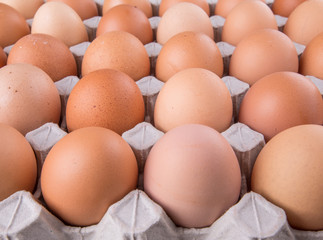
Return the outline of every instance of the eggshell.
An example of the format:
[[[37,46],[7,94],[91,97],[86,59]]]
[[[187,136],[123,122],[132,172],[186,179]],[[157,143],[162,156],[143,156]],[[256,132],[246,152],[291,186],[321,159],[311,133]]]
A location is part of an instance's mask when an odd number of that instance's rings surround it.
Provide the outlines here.
[[[200,7],[195,4],[188,2],[181,2],[168,9],[163,15],[159,23],[157,30],[157,34],[156,38],[158,43],[163,44],[172,37],[178,33],[188,31],[201,32],[207,35],[213,39],[214,35],[213,29],[211,21],[209,17]]]
[[[80,16],[82,20],[88,19],[93,17],[98,16],[98,9],[96,4],[94,0],[47,0],[47,2],[54,2],[52,1],[62,2],[70,6]]]
[[[309,75],[314,76],[318,78],[323,79],[323,67],[322,69],[323,63],[323,33],[321,33],[318,35],[309,42],[300,58],[300,65],[299,72],[304,75]]]
[[[57,81],[62,79],[65,77],[73,75],[77,75],[77,68],[75,59],[72,53],[66,45],[60,40],[56,38],[46,34],[30,34],[23,37],[15,43],[10,52],[8,58],[8,64],[21,63],[27,63],[31,64],[40,68],[44,71],[51,77],[53,81]]]
[[[126,4],[134,6],[143,11],[148,18],[152,17],[153,16],[152,7],[149,0],[105,0],[103,6],[102,13],[103,15],[111,8],[121,4]]]
[[[2,3],[0,3],[0,30],[1,28],[0,35],[0,47],[4,48],[8,46],[13,44],[22,37],[30,33],[30,29],[22,14],[18,12],[18,11],[6,4]]]
[[[7,63],[7,56],[2,47],[0,45],[0,68],[6,65]]]
[[[300,44],[306,45],[317,35],[323,31],[323,1],[319,0],[309,0],[304,2],[297,6],[294,10],[289,16],[287,21],[284,27],[284,33],[290,37],[294,41]]]
[[[69,225],[84,226],[92,225],[98,223],[111,205],[120,200],[132,190],[136,188],[137,183],[138,169],[135,157],[129,145],[119,135],[108,129],[97,127],[89,127],[80,129],[68,134],[55,144],[46,157],[41,174],[41,186],[44,199],[50,210]]]
[[[33,192],[36,183],[37,173],[37,165],[35,155],[30,145],[23,135],[18,131],[14,128],[6,124],[0,123],[0,153],[1,151],[0,160],[0,202],[16,192],[22,190]]]
[[[215,7],[214,14],[217,15],[221,16],[225,18],[226,18],[230,11],[237,5],[244,0],[218,0]],[[262,2],[266,3],[266,0],[262,0]]]
[[[194,68],[192,67],[208,69],[222,78],[223,72],[223,59],[220,51],[213,39],[206,35],[202,33],[190,32],[184,32],[177,34],[166,42],[162,48],[157,58],[156,65],[156,77],[160,80],[165,82],[176,73],[187,68]]]
[[[162,206],[165,211],[176,225],[187,228],[195,228],[208,227],[223,214],[233,205],[237,202],[240,190],[241,180],[240,168],[236,157],[230,145],[222,135],[213,129],[204,125],[192,124],[188,124],[173,129],[165,134],[153,147],[148,156],[144,171],[144,190],[150,198]]]
[[[159,6],[159,16],[162,16],[165,12],[168,9],[178,3],[183,2],[189,2],[195,4],[203,9],[208,16],[210,15],[210,8],[208,3],[207,0],[162,0]]]
[[[25,1],[17,0],[0,0],[0,3],[3,3],[8,5],[12,7],[22,14],[23,15],[25,19],[29,19],[33,18],[34,15],[38,9],[44,2],[44,0],[23,0]]]
[[[307,0],[293,0],[289,1],[281,0],[275,0],[272,5],[272,10],[274,13],[275,14],[285,17],[289,17],[289,16],[291,13],[297,6]]]
[[[323,168],[323,126],[317,125],[302,125],[290,128],[278,134],[267,143],[258,156],[253,169],[251,182],[252,186],[252,190],[262,195],[268,200],[285,210],[289,224],[294,228],[309,231],[316,231],[323,230],[323,174],[322,176]]]
[[[262,133],[267,141],[283,130],[295,126],[305,124],[323,124],[323,100],[317,87],[307,78],[297,73],[291,72],[276,72],[266,76],[257,81],[248,91],[244,97],[240,106],[239,121],[247,125],[254,130]]]
[[[143,98],[139,88],[134,81],[129,76],[122,72],[110,69],[102,69],[90,73],[84,77],[75,85],[70,94],[66,108],[66,120],[69,131],[75,130],[79,128],[91,126],[98,126],[108,128],[120,134],[120,136],[123,132],[132,128],[137,124],[144,121],[145,108]]]
[[[270,8],[264,3],[258,0],[245,0],[240,3],[235,7],[230,12],[227,17],[223,27],[222,34],[222,40],[232,45],[236,46],[243,37],[247,36],[254,31],[260,29],[269,28],[273,29],[278,30],[276,20],[274,15]]]
[[[140,40],[131,34],[123,31],[111,31],[113,32],[108,32],[96,38],[88,47],[84,55],[82,65],[82,75],[84,76],[89,73],[99,69],[108,68],[121,71],[127,74],[136,81],[150,74],[150,62],[148,54],[144,46]]]
[[[60,118],[61,106],[60,97],[53,81],[44,71],[37,67],[29,64],[18,63],[4,66],[0,70],[0,122],[8,124],[19,130],[24,135],[28,132],[37,128],[48,122],[58,123]]]
[[[100,21],[97,28],[96,36],[99,36],[106,32],[115,31],[125,31],[130,33],[137,37],[143,44],[146,44],[153,41],[153,31],[149,21],[145,14],[141,10],[134,6],[123,4],[114,7],[107,11]]]
[[[155,126],[162,131],[166,132],[177,126],[185,124],[194,123],[203,124],[211,127],[220,132],[226,130],[230,125],[232,118],[233,107],[230,93],[224,82],[214,73],[208,70],[200,68],[189,68],[181,71],[172,76],[164,85],[156,99],[154,117]]]
[[[85,41],[88,41],[88,37],[86,29],[80,17],[71,7],[66,4],[59,2],[53,1],[55,2],[47,2],[40,7],[37,11],[34,17],[31,29],[31,33],[42,33],[50,35],[59,39],[63,41],[69,47]]]
[[[238,43],[231,57],[229,68],[229,75],[237,78],[251,85],[261,78],[271,73],[282,71],[287,71],[298,72],[299,61],[298,58],[298,54],[292,41],[283,33],[277,30],[269,29],[260,29],[262,30],[257,30],[245,37]]]

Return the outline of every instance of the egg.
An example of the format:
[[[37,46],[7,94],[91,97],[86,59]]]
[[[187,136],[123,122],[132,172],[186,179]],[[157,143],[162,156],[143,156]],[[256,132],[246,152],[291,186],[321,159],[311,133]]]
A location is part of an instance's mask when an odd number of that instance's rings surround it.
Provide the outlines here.
[[[94,126],[98,126],[110,129],[120,134],[132,128],[139,123],[144,121],[145,108],[143,98],[139,88],[132,78],[122,72],[110,69],[102,69],[90,73],[82,78],[74,87],[71,92],[66,107],[66,120],[68,129],[70,132],[83,127]]]
[[[94,0],[47,0],[47,2],[54,2],[52,1],[62,2],[68,5],[75,10],[82,20],[88,19],[93,17],[98,16],[98,9],[96,4]]]
[[[102,14],[104,15],[109,9],[118,5],[125,4],[127,4],[136,7],[144,12],[147,17],[149,18],[153,16],[152,6],[151,5],[149,0],[105,0],[103,5]]]
[[[162,16],[166,10],[173,6],[174,5],[181,2],[189,2],[195,4],[203,9],[207,15],[210,15],[210,9],[207,0],[162,0],[159,6],[159,16]]]
[[[16,192],[24,190],[32,193],[35,187],[37,175],[37,165],[35,155],[30,145],[23,135],[18,131],[14,128],[6,124],[0,123],[0,150],[1,154],[0,157],[0,173],[1,177],[0,184],[0,202]]]
[[[6,65],[7,63],[7,55],[4,51],[2,47],[0,45],[0,68]]]
[[[177,127],[166,133],[152,148],[147,159],[144,170],[144,190],[150,198],[161,206],[177,226],[188,228],[201,228],[210,226],[216,220],[220,217],[232,206],[237,202],[240,193],[241,179],[240,168],[236,157],[231,147],[224,137],[214,129],[203,125],[195,124],[189,124]]]
[[[223,17],[226,18],[230,11],[237,5],[244,0],[218,0],[215,7],[214,12],[215,15],[218,15]],[[264,0],[260,0],[263,1],[265,3],[267,2]]]
[[[137,184],[138,170],[136,159],[132,150],[125,140],[120,136],[111,130],[99,127],[87,127],[72,132],[68,134],[55,144],[46,157],[41,173],[41,187],[44,200],[51,211],[69,225],[82,226],[87,226],[97,224],[102,218],[110,206],[121,199],[131,191],[135,189]]]
[[[186,31],[201,32],[213,39],[214,37],[213,27],[211,21],[209,17],[205,12],[205,11],[195,4],[188,2],[182,2],[173,6],[166,11],[161,18],[157,30],[156,38],[158,43],[163,44],[172,37],[178,33]]]
[[[60,97],[57,89],[53,81],[44,71],[37,67],[30,64],[18,63],[16,64],[10,64],[5,66],[0,69],[0,122],[13,126],[24,135],[48,122],[58,123],[60,119],[61,107]]]
[[[314,38],[309,42],[305,49],[300,58],[300,65],[299,72],[304,75],[309,75],[314,76],[318,78],[323,79],[323,68],[322,70],[323,62],[323,33],[320,33]]]
[[[10,6],[6,4],[2,3],[0,3],[0,30],[1,28],[0,35],[0,47],[4,48],[13,44],[22,37],[30,33],[30,29],[23,15],[19,12]]]
[[[298,54],[292,41],[283,33],[277,30],[271,29],[260,29],[262,30],[257,30],[245,37],[238,43],[231,57],[229,68],[229,75],[237,78],[251,85],[261,78],[271,73],[282,71],[287,71],[298,72],[299,61],[298,58]]]
[[[127,74],[136,81],[150,74],[150,62],[148,54],[142,42],[138,38],[131,34],[123,31],[112,31],[101,35],[91,42],[91,43],[85,52],[82,63],[82,75],[84,76],[89,73],[96,70],[106,68],[114,69],[123,72]]]
[[[252,85],[244,97],[240,106],[239,117],[239,121],[247,125],[254,130],[263,134],[266,141],[268,141],[277,134],[282,131],[291,127],[304,124],[323,124],[323,102],[322,97],[317,87],[308,79],[302,75],[292,72],[277,72],[265,76]]]
[[[100,36],[104,33],[111,31],[125,31],[130,33],[137,37],[144,45],[153,41],[153,31],[150,22],[146,16],[141,10],[134,6],[123,4],[114,7],[107,11],[104,15],[99,22],[96,33],[96,36]]]
[[[285,34],[291,38],[295,42],[301,44],[306,45],[317,35],[323,31],[323,14],[322,16],[323,8],[323,1],[319,0],[308,0],[298,5],[292,12],[289,16],[283,30]]]
[[[272,5],[272,10],[274,13],[275,14],[285,17],[289,17],[289,16],[291,13],[297,6],[307,0],[294,0],[290,1],[280,0],[275,0]]]
[[[29,19],[33,18],[34,15],[38,9],[44,2],[44,0],[23,0],[25,1],[17,0],[0,0],[0,3],[3,3],[8,5],[12,7],[22,14],[25,18],[25,19]]]
[[[60,80],[65,77],[73,75],[77,75],[77,67],[75,59],[72,53],[64,42],[56,38],[46,34],[38,34],[30,34],[23,37],[15,43],[10,52],[8,58],[8,64],[21,63],[28,63],[36,66],[40,68],[48,74],[54,82]]]
[[[176,73],[187,68],[194,68],[192,67],[208,69],[222,78],[223,72],[223,59],[220,51],[213,39],[206,35],[202,33],[192,32],[184,32],[177,34],[166,42],[163,46],[157,58],[156,65],[156,77],[160,80],[165,82]]]
[[[269,7],[263,2],[258,0],[245,0],[240,3],[230,11],[223,26],[222,35],[222,40],[232,45],[236,46],[243,37],[247,36],[254,31],[260,29],[268,28],[278,30],[277,22],[273,13]]]
[[[201,68],[189,68],[178,72],[174,75],[164,84],[159,93],[156,100],[154,114],[154,121],[156,128],[164,132],[166,132],[180,125],[193,123],[202,124],[209,126],[220,132],[224,131],[230,126],[232,118],[233,107],[230,93],[224,82],[214,73],[208,70]]]
[[[37,11],[32,22],[31,33],[42,33],[50,35],[57,38],[61,40],[69,47],[77,44],[83,42],[88,41],[88,36],[87,31],[80,17],[71,7],[66,4],[59,2],[54,1],[52,2],[47,2],[40,7]]]
[[[252,191],[259,193],[269,201],[286,211],[288,223],[295,229],[310,231],[318,231],[323,230],[323,207],[322,203],[323,199],[323,148],[323,126],[310,124],[297,126],[285,130],[278,134],[268,142],[257,157],[252,173],[251,184]]]

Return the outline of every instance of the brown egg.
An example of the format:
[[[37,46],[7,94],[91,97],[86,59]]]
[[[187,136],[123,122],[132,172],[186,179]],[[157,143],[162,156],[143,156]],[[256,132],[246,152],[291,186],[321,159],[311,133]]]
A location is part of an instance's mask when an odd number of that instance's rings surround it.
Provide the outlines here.
[[[323,124],[323,102],[322,97],[317,87],[307,78],[297,73],[291,72],[276,72],[266,76],[257,81],[248,91],[242,101],[239,114],[239,121],[247,125],[256,131],[262,133],[267,141],[283,130],[295,126],[305,124]]]
[[[0,68],[6,65],[7,63],[7,56],[2,47],[0,45]]]
[[[323,32],[322,32],[310,41],[306,47],[300,59],[300,65],[299,72],[304,75],[309,75],[314,76],[318,78],[323,79],[323,67],[322,69],[323,63]]]
[[[200,228],[209,226],[220,217],[233,205],[237,202],[240,193],[241,177],[239,164],[235,154],[230,145],[222,135],[213,129],[204,125],[192,124],[188,124],[173,129],[165,134],[153,147],[149,154],[145,165],[144,174],[144,190],[150,198],[159,204],[176,225],[187,228]]]
[[[302,125],[290,128],[278,134],[268,142],[257,157],[252,173],[251,184],[252,191],[259,193],[274,204],[283,209],[286,213],[288,222],[293,228],[308,231],[318,231],[323,230],[323,206],[322,202],[323,198],[323,147],[323,126],[317,125]]]
[[[129,5],[123,4],[112,8],[108,11],[105,14],[101,19],[98,25],[97,31],[96,32],[96,36],[100,36],[104,33],[112,31],[125,31],[130,33],[137,37],[143,44],[146,44],[153,41],[153,31],[150,22],[146,16],[141,10],[136,7]]]
[[[224,24],[222,34],[222,40],[232,45],[236,46],[243,37],[247,36],[254,31],[260,29],[269,28],[273,29],[278,30],[276,20],[274,15],[270,8],[263,2],[258,0],[245,0],[238,4],[228,15]]]
[[[22,134],[14,128],[6,124],[0,123],[0,173],[1,177],[0,184],[0,202],[16,192],[22,190],[28,191],[32,193],[35,187],[37,175],[37,165],[35,156],[33,150],[28,142]]]
[[[1,98],[0,103],[0,122],[8,124],[14,127],[24,135],[48,122],[58,123],[60,119],[61,107],[60,97],[57,89],[53,81],[44,71],[37,67],[29,64],[18,63],[4,66],[0,70],[0,94]]]
[[[110,69],[102,69],[90,73],[81,79],[72,90],[67,103],[66,112],[66,118],[67,126],[70,131],[84,127],[93,126],[98,126],[110,129],[120,134],[132,128],[136,125],[144,120],[145,108],[142,95],[138,86],[129,76],[122,72]]]
[[[72,75],[77,75],[77,68],[75,59],[72,53],[66,45],[60,40],[56,38],[46,34],[29,34],[17,41],[11,50],[8,59],[8,64],[21,63],[28,63],[37,66],[43,70],[51,77],[53,81],[58,81],[65,77]]]
[[[289,1],[283,0],[275,0],[272,5],[272,9],[275,15],[276,14],[285,17],[289,17],[289,16],[291,13],[297,6],[307,0],[293,0]]]
[[[152,7],[149,0],[105,0],[104,2],[102,11],[103,15],[111,8],[121,4],[126,4],[134,6],[143,11],[148,18],[152,17],[153,15],[152,11]]]
[[[47,0],[47,2],[57,1],[62,2],[68,5],[75,10],[82,20],[88,19],[98,15],[98,9],[94,0]]]
[[[225,130],[231,125],[233,107],[229,90],[221,79],[214,73],[208,70],[200,68],[189,68],[181,71],[172,76],[163,86],[156,100],[154,115],[155,126],[162,131],[166,132],[180,125],[192,123],[204,124],[211,127],[220,132]]]
[[[112,32],[108,32],[98,37],[90,44],[85,53],[82,64],[82,74],[83,76],[95,70],[107,68],[118,70],[127,74],[136,81],[150,74],[150,62],[148,54],[144,46],[140,40],[131,34],[123,31],[114,31]]]
[[[294,10],[289,16],[285,26],[284,27],[284,33],[290,37],[294,42],[301,44],[306,45],[317,35],[323,31],[323,1],[319,0],[309,0],[304,2],[297,6]]]
[[[181,32],[190,31],[197,32],[201,32],[207,35],[213,39],[214,37],[213,27],[211,21],[209,17],[200,7],[195,4],[188,2],[181,2],[168,9],[163,15],[159,23],[157,30],[157,42],[161,44],[165,44],[170,38]]]
[[[13,44],[22,37],[30,33],[30,29],[23,15],[13,8],[6,4],[2,3],[0,3],[0,27],[1,31],[0,32],[0,47],[5,48],[5,47]]]
[[[33,18],[34,15],[38,9],[44,2],[44,0],[23,0],[25,1],[17,0],[0,0],[0,3],[3,3],[8,5],[12,7],[22,14],[25,18],[25,19],[29,19]]]
[[[261,78],[271,73],[282,71],[287,71],[298,72],[298,64],[299,66],[298,54],[292,41],[283,33],[277,30],[269,29],[260,29],[262,30],[257,30],[245,37],[238,43],[231,57],[229,69],[229,75],[233,76],[251,85]]]
[[[87,31],[79,15],[70,7],[66,4],[59,2],[54,1],[52,2],[47,2],[40,7],[35,14],[31,29],[31,33],[42,33],[50,35],[59,39],[63,41],[69,47],[88,40],[88,36]]]
[[[214,14],[217,15],[221,16],[225,18],[226,18],[230,11],[237,5],[244,0],[218,0],[216,4]],[[260,0],[265,3],[267,2],[264,0]]]
[[[166,42],[163,46],[158,56],[156,63],[156,77],[160,80],[165,82],[172,76],[176,73],[184,69],[196,67],[197,68],[204,68],[210,70],[222,78],[223,72],[223,59],[220,51],[213,39],[206,35],[202,33],[190,32],[184,32],[177,34]]]
[[[41,173],[41,188],[46,203],[52,212],[63,220],[67,225],[86,226],[97,224],[102,218],[110,206],[121,199],[131,191],[135,189],[137,184],[138,170],[136,159],[132,149],[122,137],[110,130],[98,127],[89,127],[76,130],[64,137],[53,146],[46,158]]]
[[[207,0],[162,0],[159,7],[159,16],[162,16],[168,8],[169,8],[178,3],[183,2],[189,2],[197,5],[203,9],[207,15],[210,15],[210,9]]]

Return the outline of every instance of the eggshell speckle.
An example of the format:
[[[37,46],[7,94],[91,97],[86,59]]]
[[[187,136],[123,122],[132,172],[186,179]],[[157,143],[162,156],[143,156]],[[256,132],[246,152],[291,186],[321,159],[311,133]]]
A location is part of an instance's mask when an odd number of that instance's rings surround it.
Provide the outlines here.
[[[176,225],[188,228],[197,228],[209,226],[226,211],[237,202],[240,191],[241,180],[240,169],[237,158],[230,145],[222,135],[210,127],[196,124],[188,124],[173,129],[165,134],[153,147],[148,156],[144,171],[144,190],[154,201],[161,205],[168,215]]]
[[[117,5],[126,4],[137,7],[138,8],[143,11],[148,18],[152,17],[153,16],[152,7],[149,0],[105,0],[103,5],[103,9],[102,11],[103,15],[111,8],[117,6]]]
[[[195,4],[203,9],[207,15],[210,15],[210,9],[207,1],[205,0],[162,0],[159,7],[159,16],[162,16],[165,12],[168,9],[178,3],[183,2],[189,2]]]

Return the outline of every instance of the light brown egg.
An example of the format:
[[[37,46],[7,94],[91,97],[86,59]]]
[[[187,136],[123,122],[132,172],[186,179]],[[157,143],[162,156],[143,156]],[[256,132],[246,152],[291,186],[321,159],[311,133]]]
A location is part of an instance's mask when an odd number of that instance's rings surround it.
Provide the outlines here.
[[[278,133],[288,128],[299,125],[306,124],[323,124],[323,102],[322,97],[317,87],[307,78],[297,73],[291,72],[276,72],[266,76],[257,81],[248,91],[242,101],[239,114],[239,121],[247,125],[251,128],[263,134],[267,142]]]
[[[244,0],[218,0],[216,4],[214,14],[217,15],[221,16],[225,18],[226,18],[230,11],[237,5]],[[264,0],[260,0],[263,1],[265,3],[267,2]]]
[[[310,41],[306,47],[300,59],[300,65],[299,72],[304,75],[309,75],[314,76],[323,80],[323,67],[322,69],[323,63],[323,32],[322,32]]]
[[[138,170],[136,159],[132,149],[122,137],[110,130],[98,127],[89,127],[80,129],[68,134],[53,146],[46,158],[41,173],[41,187],[44,199],[50,210],[60,218],[68,225],[83,226],[98,224],[110,206],[121,199],[131,191],[135,189],[137,184]]]
[[[104,127],[112,130],[121,135],[124,132],[132,128],[139,123],[144,121],[145,108],[143,98],[139,88],[133,79],[126,74],[122,72],[110,69],[102,69],[90,73],[81,79],[72,90],[67,103],[66,112],[66,120],[69,131],[72,131],[83,127],[94,126]]]
[[[222,36],[222,40],[232,45],[236,46],[243,37],[247,36],[251,33],[256,30],[267,28],[278,30],[277,23],[274,15],[270,8],[263,2],[258,0],[245,0],[238,4],[235,8],[231,10],[227,17],[223,27]]]
[[[144,45],[153,41],[153,31],[150,22],[146,16],[141,10],[136,7],[129,5],[123,4],[112,8],[108,11],[105,14],[101,19],[98,25],[96,33],[97,37],[107,32],[114,31],[125,31],[130,33],[137,37]]]
[[[7,63],[7,56],[2,47],[0,45],[0,68],[6,65]]]
[[[82,20],[88,19],[98,15],[98,9],[94,0],[47,0],[47,2],[57,1],[62,2],[68,5],[75,10]]]
[[[82,74],[83,76],[95,70],[107,68],[118,70],[127,74],[136,81],[150,74],[150,62],[148,54],[142,42],[137,38],[131,34],[123,31],[114,31],[112,32],[108,32],[98,37],[90,44],[85,53],[82,64]]]
[[[272,9],[275,15],[276,14],[285,17],[289,17],[289,16],[291,13],[297,6],[307,0],[293,0],[289,1],[283,0],[275,0],[272,5]]]
[[[150,198],[160,205],[177,226],[188,228],[200,228],[209,226],[220,217],[232,206],[237,202],[240,191],[241,179],[239,163],[234,152],[229,144],[223,136],[212,128],[203,125],[193,124],[188,124],[173,129],[165,134],[153,147],[149,154],[145,165],[144,174],[144,190]]]
[[[237,78],[251,85],[261,78],[271,73],[282,71],[287,71],[298,72],[298,64],[299,66],[298,54],[292,41],[283,33],[277,30],[269,29],[260,29],[262,30],[257,30],[245,37],[239,42],[231,57],[229,69],[229,75]]]
[[[162,16],[165,12],[168,9],[174,5],[181,2],[189,2],[197,5],[203,9],[208,16],[210,15],[210,9],[207,0],[162,0],[159,7],[159,16]]]
[[[161,44],[165,44],[170,38],[181,32],[190,31],[197,32],[201,32],[213,39],[214,37],[213,27],[211,21],[209,17],[200,7],[195,4],[188,2],[181,2],[168,9],[163,15],[159,23],[157,30],[157,42]]]
[[[287,21],[284,27],[284,33],[290,37],[294,42],[301,44],[306,45],[317,35],[323,31],[323,1],[319,0],[309,0],[304,2],[297,6],[289,16]]]
[[[323,230],[323,174],[322,176],[323,168],[323,126],[317,125],[302,125],[290,128],[278,134],[267,143],[258,156],[253,169],[251,181],[251,187],[252,191],[259,193],[269,201],[285,210],[288,222],[293,228],[308,231],[318,231]]]
[[[194,67],[207,69],[222,77],[223,73],[223,59],[220,51],[213,39],[206,35],[202,33],[192,32],[184,32],[177,34],[166,42],[163,46],[157,58],[156,65],[156,77],[160,80],[165,82],[172,76],[176,73],[184,69]]]
[[[13,44],[22,37],[30,33],[30,29],[23,15],[13,8],[6,4],[2,3],[0,3],[0,30],[1,28],[0,35],[0,47],[4,48],[8,46]]]
[[[23,0],[25,1],[17,0],[0,0],[0,3],[3,3],[8,5],[12,7],[22,14],[25,18],[25,19],[29,19],[33,18],[34,15],[38,9],[44,2],[44,0]]]
[[[220,132],[224,131],[230,126],[232,118],[232,102],[230,92],[222,80],[214,73],[208,70],[200,68],[189,68],[181,71],[172,76],[163,86],[156,100],[154,115],[155,126],[162,131],[166,132],[180,125],[193,123],[202,124],[209,126]]]
[[[134,6],[138,8],[143,11],[148,18],[152,17],[153,15],[152,11],[152,7],[149,0],[105,0],[103,6],[102,13],[103,15],[111,8],[121,4],[126,4]]]
[[[8,124],[14,127],[24,135],[48,122],[58,123],[60,119],[61,107],[60,97],[57,89],[53,81],[44,71],[37,67],[29,64],[18,63],[4,66],[0,70],[0,122]]]
[[[75,59],[72,53],[66,45],[60,40],[56,38],[46,34],[29,34],[17,41],[11,50],[8,57],[8,64],[21,63],[28,63],[37,66],[43,70],[51,77],[53,81],[58,81],[65,77],[73,75],[77,75],[77,68]]]
[[[87,31],[79,15],[70,7],[66,4],[59,2],[53,1],[55,2],[47,2],[40,7],[35,14],[31,29],[31,33],[42,33],[50,35],[57,38],[61,40],[69,47],[88,40],[88,36]]]
[[[14,193],[18,191],[23,190],[33,193],[35,187],[37,175],[37,165],[35,156],[33,150],[28,142],[22,134],[14,128],[6,124],[0,123],[0,173],[1,177],[0,182],[0,202],[8,197]]]

